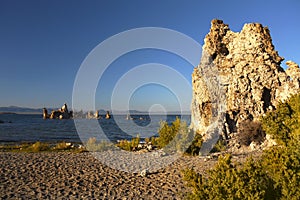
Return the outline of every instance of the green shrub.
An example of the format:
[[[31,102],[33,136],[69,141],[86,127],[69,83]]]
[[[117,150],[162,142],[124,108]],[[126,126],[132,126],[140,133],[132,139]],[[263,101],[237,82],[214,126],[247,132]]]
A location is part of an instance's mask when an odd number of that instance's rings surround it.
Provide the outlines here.
[[[138,147],[138,146],[140,142],[140,137],[138,134],[136,137],[131,140],[131,144],[133,149]]]
[[[265,129],[266,133],[272,135],[276,140],[279,145],[265,152],[263,161],[266,169],[268,172],[270,177],[272,177],[275,183],[277,190],[280,191],[280,196],[284,199],[298,199],[300,196],[300,126],[300,94],[292,96],[288,101],[279,104],[278,108],[273,112],[268,113],[263,119],[263,128]]]
[[[199,153],[201,149],[201,147],[203,143],[203,139],[201,135],[201,134],[196,133],[193,140],[191,144],[186,151],[187,154],[190,155],[199,155]]]
[[[202,139],[201,135],[197,134],[196,134],[191,130],[189,130],[189,129],[186,122],[181,120],[177,117],[170,125],[166,122],[162,122],[160,123],[160,127],[158,132],[159,136],[156,140],[157,143],[160,148],[164,148],[164,151],[169,152],[174,152],[190,154],[195,155],[199,153],[202,143]]]
[[[187,195],[189,199],[256,199],[272,199],[272,195],[274,190],[272,186],[272,181],[262,169],[262,167],[259,162],[255,162],[252,158],[248,159],[244,165],[236,164],[234,165],[231,161],[231,155],[225,155],[224,157],[220,157],[217,164],[213,169],[209,171],[209,178],[206,178],[201,175],[190,169],[184,171],[183,173],[184,179],[189,187],[192,187],[192,192]]]
[[[145,143],[147,143],[147,144],[151,143],[153,146],[158,147],[158,137],[151,137],[149,138],[145,138]]]
[[[5,144],[0,146],[0,151],[3,152],[15,152],[24,151],[25,147],[26,149],[28,148],[29,144]]]
[[[194,171],[190,169],[184,171],[184,180],[186,180],[188,186],[192,187],[192,193],[187,194],[189,199],[295,199],[299,199],[300,195],[300,106],[300,94],[291,97],[287,102],[280,103],[276,110],[268,113],[262,119],[262,126],[266,134],[272,135],[276,140],[278,145],[264,151],[262,157],[254,161],[251,157],[244,164],[232,164],[230,155],[226,155],[225,157],[221,157],[216,165],[212,170],[208,171],[208,177],[206,178]]]
[[[151,138],[145,138],[145,143],[148,143],[146,144],[151,143],[151,141],[153,137],[149,137]]]
[[[226,150],[227,142],[222,138],[220,138],[214,146],[210,153],[221,152]]]
[[[165,121],[160,122],[160,127],[158,131],[159,136],[155,138],[153,136],[151,139],[151,143],[156,146],[156,145],[160,148],[164,148],[164,151],[168,152],[172,152],[185,153],[191,155],[198,155],[203,141],[202,142],[202,137],[200,134],[196,134],[188,128],[186,121],[182,121],[177,117],[170,125]]]
[[[76,147],[72,146],[71,143],[62,142],[58,143],[54,146],[54,145],[42,142],[37,142],[33,143],[24,143],[16,145],[5,145],[0,147],[0,151],[4,151],[21,152],[34,152],[32,153],[46,151],[48,152],[57,151],[67,151],[77,153],[79,153],[87,151],[87,150],[80,145]]]
[[[287,148],[283,148],[279,146],[276,146],[266,151],[263,156],[262,162],[264,166],[265,170],[268,174],[274,181],[274,185],[276,189],[278,198],[281,197],[281,199],[299,199],[300,195],[300,153],[299,146],[300,144],[298,139],[297,146],[291,146]]]
[[[262,126],[266,133],[272,135],[273,138],[276,139],[277,143],[281,144],[282,145],[287,146],[290,141],[294,139],[293,136],[296,132],[294,131],[300,128],[300,94],[299,94],[292,97],[287,101],[279,104],[279,105],[275,111],[267,113],[267,115],[266,116],[262,118]]]
[[[71,143],[61,142],[57,144],[56,145],[53,149],[54,150],[69,150],[73,147],[71,147]]]
[[[98,142],[97,141],[95,137],[92,138],[89,138],[89,139],[86,144],[86,146],[85,144],[87,150],[90,151],[96,152],[105,151],[109,150],[113,148],[113,144],[112,143],[108,141],[103,141],[105,140]]]
[[[159,136],[157,140],[158,146],[161,148],[163,148],[169,144],[174,138],[178,133],[180,128],[181,127],[185,125],[186,127],[186,122],[184,125],[183,123],[185,122],[181,122],[181,120],[177,117],[176,116],[176,120],[173,121],[171,125],[170,125],[165,121],[160,122],[160,127],[158,131]]]
[[[181,122],[179,119],[179,128],[175,131],[177,131],[175,136],[171,142],[164,148],[167,149],[173,149],[173,151],[177,151],[179,153],[184,153],[191,144],[192,140],[193,140],[194,136],[193,132],[189,131],[187,126],[186,122]],[[176,120],[175,121],[176,123]]]
[[[242,145],[249,146],[253,141],[259,144],[263,142],[265,137],[265,132],[263,131],[261,123],[258,121],[254,121],[246,120],[239,125],[238,134],[238,140]]]
[[[127,141],[129,140],[124,140],[118,141],[120,142],[116,144],[116,146],[124,150],[128,151],[132,151],[136,149],[137,149],[138,146],[140,142],[140,137],[138,134],[137,137],[132,139],[133,140]]]
[[[275,138],[278,145],[266,151],[263,156],[263,162],[264,166],[270,177],[274,180],[277,191],[279,191],[279,196],[283,199],[299,199],[300,195],[300,125],[300,96],[299,94],[292,97],[287,101],[283,103],[280,103],[276,110],[274,112],[270,112],[262,119],[263,123],[262,124],[267,134],[269,134]]]
[[[50,150],[49,144],[40,142],[38,141],[31,145],[26,148],[22,149],[25,151],[30,152],[37,152]]]

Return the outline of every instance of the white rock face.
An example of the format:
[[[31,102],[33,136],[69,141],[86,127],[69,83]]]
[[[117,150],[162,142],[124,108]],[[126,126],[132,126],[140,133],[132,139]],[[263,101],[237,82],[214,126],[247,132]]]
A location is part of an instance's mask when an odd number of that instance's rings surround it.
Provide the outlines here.
[[[192,113],[191,127],[205,137],[203,138],[209,138],[211,134],[209,128],[212,124],[217,122],[221,128],[221,132],[226,139],[230,133],[236,132],[240,123],[248,119],[252,120],[257,119],[269,110],[275,109],[279,102],[285,100],[292,95],[299,92],[300,84],[300,70],[298,65],[290,60],[286,64],[290,67],[285,71],[280,65],[283,59],[274,48],[270,34],[269,29],[258,23],[245,24],[242,30],[236,33],[230,30],[229,27],[220,20],[212,20],[210,32],[206,36],[204,40],[203,52],[200,64],[194,70],[192,75],[193,93],[193,98],[191,107]]]

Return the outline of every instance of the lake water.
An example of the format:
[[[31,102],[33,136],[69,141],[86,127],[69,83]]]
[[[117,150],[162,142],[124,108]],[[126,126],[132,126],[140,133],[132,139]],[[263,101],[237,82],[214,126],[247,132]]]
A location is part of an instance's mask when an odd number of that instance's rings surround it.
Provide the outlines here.
[[[66,141],[67,142],[80,142],[85,141],[91,137],[95,137],[99,140],[107,140],[116,141],[122,139],[130,139],[139,134],[141,138],[156,136],[159,128],[159,121],[166,121],[170,123],[178,117],[190,124],[190,115],[169,115],[165,116],[161,115],[132,115],[132,120],[127,120],[125,115],[117,115],[110,119],[86,119],[52,120],[48,119],[46,120],[42,119],[42,115],[38,114],[0,114],[0,120],[5,122],[0,124],[0,143],[21,142],[33,142],[37,141],[52,142]]]

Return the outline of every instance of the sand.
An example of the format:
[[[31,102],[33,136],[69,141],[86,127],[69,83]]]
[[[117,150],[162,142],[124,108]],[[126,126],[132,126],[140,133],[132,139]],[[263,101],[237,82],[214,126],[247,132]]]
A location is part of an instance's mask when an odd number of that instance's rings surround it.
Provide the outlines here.
[[[0,199],[99,199],[183,199],[188,189],[182,179],[181,170],[187,168],[193,168],[201,172],[212,167],[218,159],[212,159],[206,162],[204,157],[195,157],[185,156],[181,157],[171,164],[155,172],[149,172],[151,173],[143,178],[139,173],[130,173],[110,168],[99,161],[91,154],[87,152],[83,153],[57,152],[25,153],[0,152]]]

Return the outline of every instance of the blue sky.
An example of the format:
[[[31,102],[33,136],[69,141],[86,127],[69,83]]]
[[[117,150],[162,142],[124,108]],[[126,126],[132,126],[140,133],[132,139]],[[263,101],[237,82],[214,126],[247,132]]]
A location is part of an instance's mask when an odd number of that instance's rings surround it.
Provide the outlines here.
[[[300,14],[300,2],[296,0],[274,1],[226,1],[222,0],[208,1],[195,1],[157,0],[147,1],[143,0],[121,1],[74,1],[62,0],[42,1],[0,0],[0,106],[8,106],[13,105],[29,107],[59,107],[65,102],[71,105],[73,86],[78,69],[85,58],[99,43],[116,34],[130,29],[142,27],[162,27],[172,29],[185,34],[197,41],[202,45],[204,37],[209,31],[211,20],[215,18],[221,19],[228,24],[233,31],[239,31],[245,23],[258,22],[269,27],[275,48],[285,60],[292,60],[300,64],[300,28],[299,24]],[[147,63],[161,63],[172,67],[190,81],[193,68],[189,63],[169,53],[156,50],[145,50],[130,53],[122,56],[109,66],[104,77],[100,80],[96,94],[96,108],[110,109],[110,97],[113,86],[122,75],[135,66]],[[130,100],[130,109],[147,110],[153,104],[161,104],[169,106],[168,109],[178,110],[178,101],[169,89],[155,85],[151,86],[147,85],[136,91]],[[190,106],[186,104],[185,109]]]

